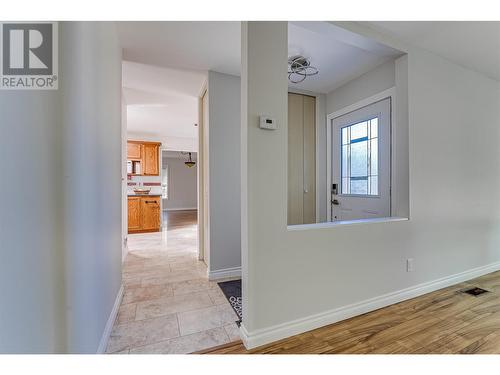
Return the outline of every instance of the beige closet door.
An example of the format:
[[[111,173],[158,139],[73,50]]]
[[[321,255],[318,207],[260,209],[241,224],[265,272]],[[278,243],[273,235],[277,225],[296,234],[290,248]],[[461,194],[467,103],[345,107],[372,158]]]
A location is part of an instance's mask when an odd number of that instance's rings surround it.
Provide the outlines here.
[[[315,129],[315,97],[289,93],[288,98],[288,225],[310,223],[316,222],[316,151],[315,140],[316,136]]]
[[[303,99],[302,95],[288,93],[288,98],[288,224],[303,224],[303,177],[304,173],[303,152],[304,148],[303,141],[303,112]]]
[[[316,146],[315,142],[316,138],[315,125],[316,121],[315,114],[315,98],[310,96],[303,96],[303,118],[304,126],[303,137],[304,141],[303,145],[304,149],[303,153],[304,157],[304,186],[303,219],[303,223],[316,223]]]

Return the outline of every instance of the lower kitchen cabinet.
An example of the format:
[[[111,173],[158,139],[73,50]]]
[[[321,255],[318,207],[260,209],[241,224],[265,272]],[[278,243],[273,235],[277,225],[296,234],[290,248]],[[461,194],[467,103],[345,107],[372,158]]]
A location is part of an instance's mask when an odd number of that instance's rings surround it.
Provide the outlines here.
[[[134,231],[141,230],[141,197],[128,197],[128,232]]]
[[[128,233],[152,232],[156,232],[160,231],[161,223],[160,196],[128,196]]]

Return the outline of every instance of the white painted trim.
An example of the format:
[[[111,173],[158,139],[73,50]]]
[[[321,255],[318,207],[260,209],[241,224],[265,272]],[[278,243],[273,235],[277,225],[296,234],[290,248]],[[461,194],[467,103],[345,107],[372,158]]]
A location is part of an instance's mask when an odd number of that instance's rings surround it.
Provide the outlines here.
[[[204,229],[210,224],[205,222],[205,212],[206,205],[205,200],[206,198],[208,203],[208,197],[205,197],[205,188],[209,181],[208,176],[205,176],[205,167],[209,157],[205,153],[204,144],[208,129],[207,124],[204,123],[204,110],[203,100],[205,95],[209,95],[208,88],[208,75],[200,91],[198,99],[198,149],[197,158],[198,162],[197,173],[197,213],[198,249],[198,260],[206,262],[209,261],[209,247],[205,245],[209,242],[209,232]],[[208,107],[204,109],[208,112]]]
[[[128,188],[127,165],[127,113],[125,100],[122,93],[121,104],[121,179],[121,235],[122,257],[122,264],[125,259],[128,252]]]
[[[326,211],[326,218],[327,222],[332,222],[332,197],[331,192],[332,178],[331,173],[332,175],[332,163],[331,158],[332,150],[331,152],[332,144],[331,146],[332,140],[332,120],[327,114],[326,125],[326,136],[327,140],[326,151],[326,184],[327,184],[326,189],[326,202],[327,206]]]
[[[166,150],[163,150],[162,146],[160,143],[159,152],[159,166],[160,188],[160,213],[164,211],[163,204],[163,186],[162,188],[163,182],[163,152]],[[165,224],[162,215],[160,215],[160,228],[161,232],[165,228]],[[170,175],[169,177],[170,170],[171,169],[167,168],[167,181],[170,181]]]
[[[331,191],[332,177],[331,165],[332,133],[332,120],[367,106],[384,99],[391,98],[391,111],[390,115],[391,121],[391,151],[393,148],[393,130],[396,126],[395,121],[396,117],[394,116],[395,112],[396,88],[395,86],[352,104],[332,113],[327,115],[327,155],[326,153],[327,161],[327,187],[326,191],[327,197],[327,221],[331,222],[332,219],[331,214],[331,194],[330,196]],[[391,152],[391,189],[394,190],[393,181],[393,172],[392,167],[395,154]],[[391,193],[391,214],[393,211],[393,196]]]
[[[345,107],[339,110],[327,115],[327,120],[332,120],[339,117],[362,108],[370,105],[376,102],[380,101],[389,97],[395,96],[396,90],[395,86],[394,86],[367,98],[361,100],[355,103]]]
[[[104,329],[97,351],[97,354],[104,354],[106,350],[111,332],[118,313],[119,308],[124,294],[124,289],[123,285],[121,285],[116,297],[115,302]]]
[[[193,210],[197,210],[197,207],[190,207],[188,208],[164,208],[163,211],[180,211],[187,210],[191,211]]]
[[[241,265],[240,267],[236,267],[217,270],[212,271],[208,271],[208,278],[210,281],[217,280],[225,278],[241,277],[242,273],[241,272]]]
[[[242,323],[240,329],[240,333],[243,342],[246,348],[250,349],[305,332],[376,310],[399,302],[413,298],[462,282],[493,272],[500,270],[500,262],[496,262],[488,265],[479,267],[435,280],[390,293],[379,296],[373,298],[306,317],[266,328],[248,332]]]
[[[198,98],[200,99],[203,98],[203,97],[208,89],[208,72],[205,79],[202,84],[202,85],[198,94]]]
[[[250,336],[244,324],[244,322],[241,322],[239,329],[240,337],[246,349],[251,349],[261,345],[251,345],[253,344],[249,339]]]
[[[124,242],[126,239],[127,243],[122,250],[122,263],[124,262],[129,251],[128,248],[128,236],[126,236]]]

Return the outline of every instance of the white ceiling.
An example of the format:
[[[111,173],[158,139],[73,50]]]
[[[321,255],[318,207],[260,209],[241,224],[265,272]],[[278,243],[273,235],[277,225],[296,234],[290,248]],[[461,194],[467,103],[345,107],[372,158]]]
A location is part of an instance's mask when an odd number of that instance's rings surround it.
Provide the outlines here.
[[[156,67],[149,65],[125,61],[122,65],[122,82],[125,101],[127,105],[127,131],[132,132],[138,132],[161,136],[167,136],[175,138],[195,138],[197,134],[197,129],[195,125],[198,121],[198,94],[206,78],[205,74],[199,72]]]
[[[367,22],[369,27],[382,32],[391,34],[395,37],[441,56],[460,65],[484,74],[492,78],[500,81],[500,22],[430,22],[397,22],[387,22]]]
[[[117,22],[121,44],[124,49],[124,59],[154,65],[178,69],[207,71],[212,70],[230,74],[239,75],[240,69],[240,22],[209,22]],[[500,22],[487,22],[391,21],[361,22],[381,32],[388,33],[397,38],[433,52],[459,64],[500,80]],[[329,27],[331,35],[340,35],[337,27],[325,22],[292,22],[289,46],[292,50],[303,49],[305,54],[311,54],[310,59],[318,61],[329,55],[342,61],[341,50],[333,56],[333,50],[339,47],[339,41],[343,43],[345,53],[354,52],[345,47],[350,41],[340,39],[336,41],[321,35]],[[310,44],[313,37],[307,29],[316,29],[317,43]],[[328,75],[327,67],[322,69],[324,75]],[[298,29],[303,28],[302,36]],[[361,47],[362,43],[353,47]]]
[[[197,98],[209,70],[236,75],[240,75],[240,22],[118,22],[119,36],[124,52],[123,77],[124,96],[128,107],[128,131],[180,138],[196,138]],[[327,22],[289,22],[289,55],[301,54],[310,59],[312,65],[319,69],[319,74],[291,87],[314,92],[326,93],[388,60],[398,56],[400,52]],[[362,22],[372,28],[435,53],[466,67],[500,80],[500,22]]]
[[[127,128],[129,132],[150,135],[164,140],[168,149],[186,150],[186,144],[195,144],[186,140],[197,138],[197,128],[193,125],[198,122],[198,96],[206,79],[209,70],[238,75],[240,71],[240,22],[117,22],[120,41],[123,51],[123,90],[127,106]]]
[[[401,52],[375,42],[355,34],[346,31],[332,24],[324,22],[289,22],[288,29],[288,52],[289,56],[300,54],[310,59],[310,64],[320,70],[318,74],[307,78],[302,82],[298,84],[289,83],[289,87],[321,93],[327,93],[383,63],[400,55]]]
[[[240,75],[240,22],[118,22],[119,34],[125,60],[167,68],[206,72],[210,70],[236,75]],[[302,54],[311,59],[311,63],[320,69],[320,73],[314,77],[310,77],[300,84],[290,84],[290,87],[311,91],[325,93],[356,77],[395,56],[398,52],[359,36],[355,38],[342,34],[340,27],[324,22],[289,22],[289,55]]]
[[[228,74],[239,75],[240,69],[240,22],[226,22],[222,21],[216,22],[209,21],[185,22],[149,22],[117,22],[120,40],[125,60],[178,69],[207,71],[212,70]]]

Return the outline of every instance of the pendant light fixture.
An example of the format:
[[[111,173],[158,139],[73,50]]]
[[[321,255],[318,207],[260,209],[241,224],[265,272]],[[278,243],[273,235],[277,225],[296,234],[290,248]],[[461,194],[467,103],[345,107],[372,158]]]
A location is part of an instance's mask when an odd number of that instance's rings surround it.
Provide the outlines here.
[[[189,168],[193,167],[196,163],[196,162],[192,160],[192,153],[190,152],[181,152],[182,155],[188,155],[188,160],[183,163]]]

